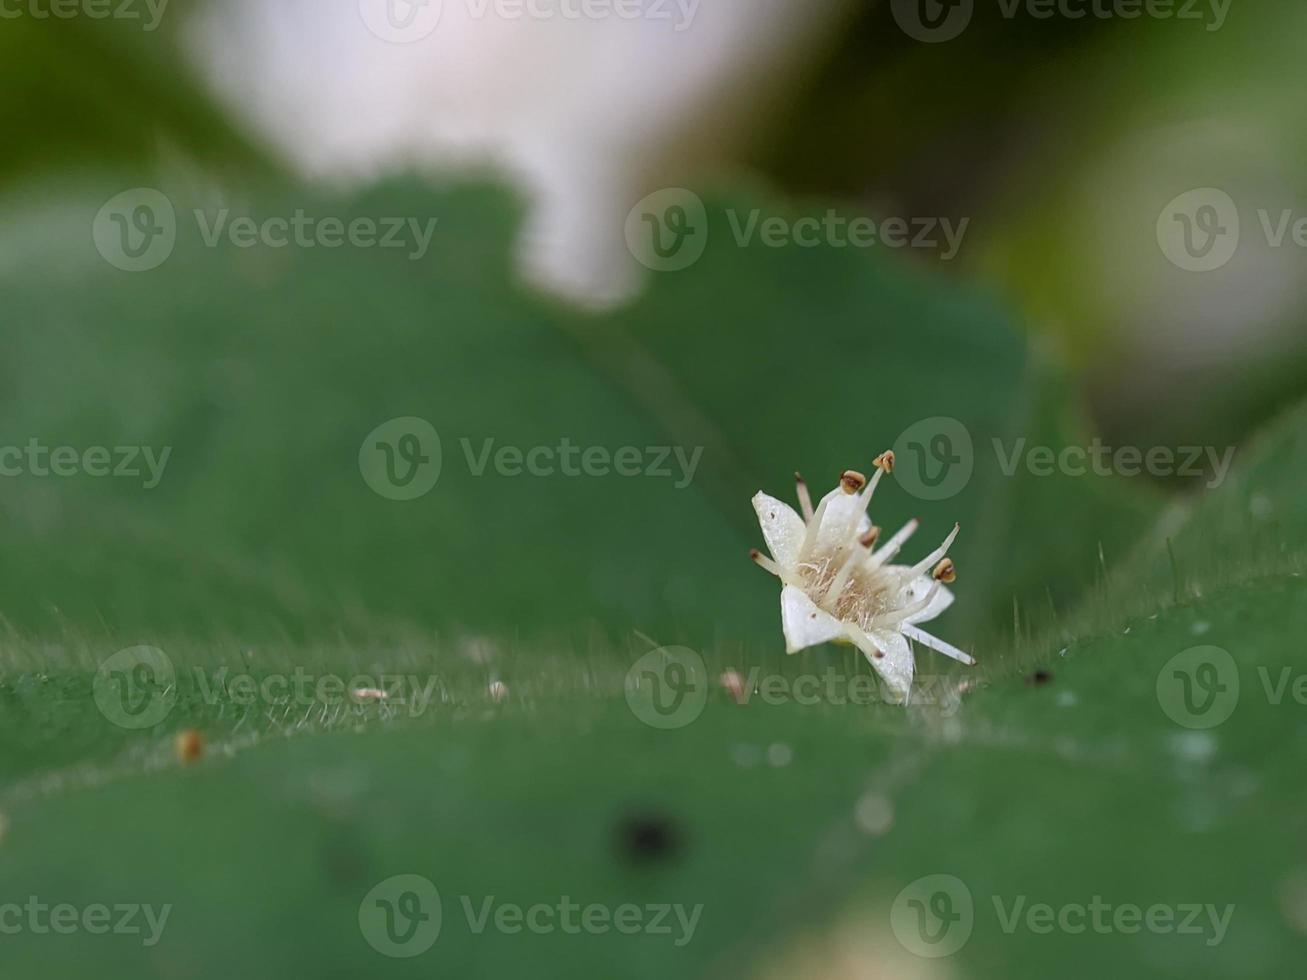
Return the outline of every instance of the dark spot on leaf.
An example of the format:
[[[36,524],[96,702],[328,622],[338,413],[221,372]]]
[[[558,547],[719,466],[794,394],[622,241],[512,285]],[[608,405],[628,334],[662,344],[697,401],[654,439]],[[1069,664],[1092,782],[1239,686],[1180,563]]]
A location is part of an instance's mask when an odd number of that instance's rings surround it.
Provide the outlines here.
[[[617,828],[617,845],[622,856],[629,862],[643,864],[673,859],[678,855],[682,845],[682,835],[674,820],[665,814],[655,812],[629,813],[619,821]]]
[[[1050,671],[1043,669],[1037,670],[1027,678],[1027,683],[1033,686],[1042,686],[1052,681],[1053,676]]]

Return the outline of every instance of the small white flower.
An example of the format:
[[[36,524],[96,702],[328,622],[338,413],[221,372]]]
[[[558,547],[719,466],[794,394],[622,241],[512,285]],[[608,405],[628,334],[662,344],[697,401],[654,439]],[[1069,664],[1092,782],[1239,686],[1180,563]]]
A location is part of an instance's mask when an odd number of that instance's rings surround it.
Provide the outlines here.
[[[881,529],[873,526],[865,511],[879,482],[893,468],[894,456],[889,451],[876,459],[876,472],[870,481],[855,471],[844,472],[839,487],[827,494],[814,510],[805,481],[796,474],[802,516],[780,500],[760,492],[752,500],[772,559],[754,550],[753,561],[782,580],[781,611],[787,654],[830,641],[856,644],[899,702],[908,702],[915,666],[910,640],[915,640],[969,666],[976,663],[968,654],[916,627],[942,613],[954,600],[945,584],[956,580],[955,565],[945,555],[960,531],[957,525],[940,547],[914,566],[888,564],[919,525],[914,519],[877,549]]]

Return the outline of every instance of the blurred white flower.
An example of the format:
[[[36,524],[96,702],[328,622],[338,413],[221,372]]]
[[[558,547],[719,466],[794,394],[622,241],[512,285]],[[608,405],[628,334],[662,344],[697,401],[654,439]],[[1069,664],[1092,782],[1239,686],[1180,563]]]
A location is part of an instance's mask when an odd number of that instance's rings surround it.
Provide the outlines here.
[[[851,0],[528,0],[209,0],[188,25],[187,45],[221,99],[307,176],[341,182],[365,181],[412,168],[431,174],[487,165],[501,170],[526,190],[532,205],[519,245],[524,273],[546,287],[591,304],[614,304],[639,287],[638,268],[624,245],[623,226],[629,209],[649,192],[726,160],[758,120],[764,94],[784,87],[816,43],[831,32]]]

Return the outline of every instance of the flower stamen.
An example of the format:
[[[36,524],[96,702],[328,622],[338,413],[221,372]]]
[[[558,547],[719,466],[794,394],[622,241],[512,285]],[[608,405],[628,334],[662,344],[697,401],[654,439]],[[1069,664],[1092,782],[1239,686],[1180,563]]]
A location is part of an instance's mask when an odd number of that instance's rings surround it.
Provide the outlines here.
[[[811,523],[814,514],[813,507],[808,485],[800,473],[795,472],[796,490],[802,516],[805,522]]]
[[[757,549],[750,549],[750,559],[756,564],[773,575],[779,578],[784,577],[780,568],[773,560],[765,556]]]
[[[911,569],[910,577],[915,578],[925,573],[930,568],[944,558],[960,531],[960,524],[955,526],[942,545]]]
[[[897,555],[902,546],[915,532],[919,526],[919,521],[914,518],[897,531],[884,546],[871,557],[868,568],[872,570],[878,568]]]

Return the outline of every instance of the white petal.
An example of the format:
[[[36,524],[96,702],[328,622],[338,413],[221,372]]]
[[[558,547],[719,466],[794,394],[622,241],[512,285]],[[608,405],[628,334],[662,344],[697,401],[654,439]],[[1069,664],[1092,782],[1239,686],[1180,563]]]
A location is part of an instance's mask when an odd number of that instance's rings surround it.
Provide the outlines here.
[[[857,534],[871,526],[868,519],[864,529],[865,509],[858,494],[848,494],[838,487],[823,498],[824,511],[821,524],[816,534],[815,553],[828,554],[840,547],[850,544]]]
[[[906,704],[911,690],[915,666],[911,646],[903,635],[894,630],[877,630],[866,633],[852,626],[849,630],[849,636],[862,651],[871,665],[885,682],[891,697],[899,703]],[[877,656],[878,652],[884,656]]]
[[[786,652],[792,654],[806,648],[842,637],[846,634],[843,624],[828,613],[816,606],[802,590],[795,586],[787,586],[783,589],[781,599],[783,632],[786,640]]]
[[[940,584],[933,600],[922,610],[906,618],[903,622],[910,624],[926,622],[937,617],[950,607],[954,600],[951,590]],[[899,606],[908,605],[925,597],[936,584],[931,575],[922,575],[910,581],[900,594]],[[899,567],[891,566],[890,570],[899,571]],[[903,567],[902,571],[906,572],[911,570]]]
[[[785,570],[791,570],[795,566],[806,529],[803,519],[793,509],[783,502],[760,491],[754,497],[752,502],[758,517],[764,539],[773,558]]]

